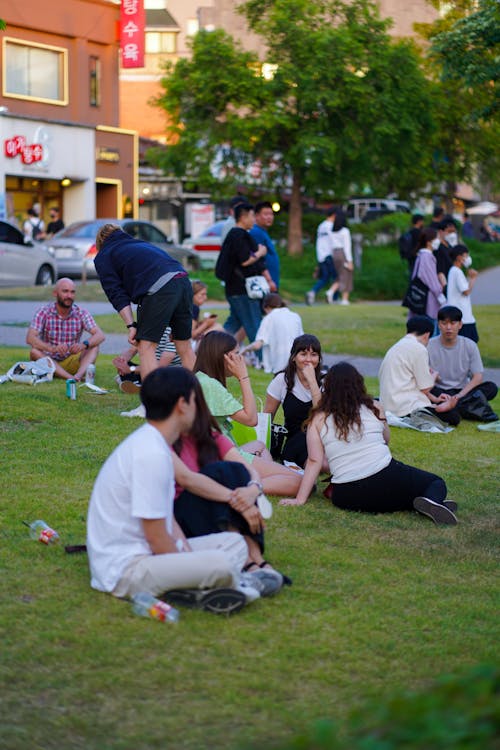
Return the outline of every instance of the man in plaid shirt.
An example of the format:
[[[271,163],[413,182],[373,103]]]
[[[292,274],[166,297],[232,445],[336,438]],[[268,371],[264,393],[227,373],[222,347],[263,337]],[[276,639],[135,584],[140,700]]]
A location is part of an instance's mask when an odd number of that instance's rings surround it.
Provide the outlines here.
[[[32,321],[26,338],[27,344],[31,347],[30,360],[36,360],[49,355],[55,363],[55,375],[63,379],[73,378],[78,381],[84,377],[87,367],[95,362],[99,352],[99,346],[106,338],[89,312],[74,304],[75,292],[75,284],[68,278],[62,278],[56,283],[53,293],[56,302],[47,304],[38,310]],[[79,342],[83,332],[89,332],[89,338]]]

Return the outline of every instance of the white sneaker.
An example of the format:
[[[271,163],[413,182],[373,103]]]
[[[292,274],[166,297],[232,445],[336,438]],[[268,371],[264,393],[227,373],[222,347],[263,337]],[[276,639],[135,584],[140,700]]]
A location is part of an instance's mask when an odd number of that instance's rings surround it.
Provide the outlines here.
[[[273,513],[273,507],[271,503],[265,494],[261,493],[257,498],[257,505],[263,519],[267,520],[271,518]]]
[[[306,305],[310,306],[314,304],[315,300],[315,294],[313,291],[309,291],[305,293],[305,299]]]
[[[332,290],[328,290],[325,294],[327,302],[330,305],[334,303],[334,293]]]
[[[146,417],[145,408],[142,403],[137,407],[129,411],[125,411],[121,412],[121,416],[128,417],[137,417],[144,418]]]
[[[259,590],[251,585],[251,582],[242,576],[240,579],[239,584],[235,586],[235,590],[240,591],[238,592],[243,593],[246,599],[246,603],[248,604],[260,598],[260,594]]]
[[[349,300],[348,300],[342,299],[339,304],[343,306],[347,306],[351,304],[350,303]]]

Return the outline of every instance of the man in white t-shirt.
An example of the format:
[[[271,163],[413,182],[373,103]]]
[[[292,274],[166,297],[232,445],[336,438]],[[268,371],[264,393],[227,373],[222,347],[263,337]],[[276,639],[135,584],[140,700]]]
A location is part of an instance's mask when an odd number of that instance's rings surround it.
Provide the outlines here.
[[[384,409],[398,417],[407,416],[416,409],[431,408],[444,420],[444,413],[453,409],[456,404],[456,399],[448,395],[435,396],[432,392],[437,374],[430,370],[427,346],[434,329],[434,322],[426,316],[415,316],[407,321],[407,334],[389,349],[383,360],[378,373],[380,385],[380,399]]]
[[[333,261],[333,228],[336,212],[335,207],[328,208],[326,219],[317,227],[316,249],[316,253],[318,264],[318,271],[317,280],[312,289],[305,294],[306,305],[310,305],[314,304],[317,293],[324,287],[333,283],[337,277]]]
[[[479,338],[476,326],[476,322],[472,312],[471,300],[470,296],[478,275],[477,271],[471,267],[472,261],[467,248],[463,245],[458,245],[451,249],[449,254],[453,264],[448,273],[447,288],[447,305],[456,307],[462,311],[462,327],[460,330],[459,335],[469,338],[478,344]],[[465,276],[462,269],[467,269],[467,276]]]
[[[145,378],[141,390],[141,398],[146,410],[147,423],[127,437],[106,460],[96,480],[89,505],[87,528],[87,542],[92,588],[121,597],[130,597],[143,590],[157,596],[169,591],[182,590],[183,601],[210,611],[227,613],[239,610],[248,601],[245,593],[239,590],[240,572],[247,558],[248,550],[244,537],[230,531],[186,540],[173,515],[174,489],[174,468],[184,487],[207,499],[229,502],[237,511],[247,507],[246,487],[231,491],[206,476],[189,471],[170,448],[180,434],[189,430],[196,416],[194,387],[195,376],[183,368],[157,368]]]
[[[447,395],[456,398],[456,408],[451,412],[462,418],[486,422],[495,421],[499,418],[488,403],[495,398],[498,392],[498,386],[491,381],[483,382],[483,365],[477,344],[469,338],[459,335],[462,324],[462,311],[457,307],[448,305],[438,310],[438,323],[440,334],[429,342],[428,348],[430,364],[439,374],[432,392],[436,396]]]

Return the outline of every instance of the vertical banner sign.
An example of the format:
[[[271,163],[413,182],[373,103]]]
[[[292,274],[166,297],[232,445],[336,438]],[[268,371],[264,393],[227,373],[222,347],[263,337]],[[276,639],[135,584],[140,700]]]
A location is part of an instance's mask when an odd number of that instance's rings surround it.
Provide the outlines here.
[[[120,25],[120,34],[121,62],[122,68],[135,68],[144,67],[145,27],[145,21],[144,0],[121,0]]]

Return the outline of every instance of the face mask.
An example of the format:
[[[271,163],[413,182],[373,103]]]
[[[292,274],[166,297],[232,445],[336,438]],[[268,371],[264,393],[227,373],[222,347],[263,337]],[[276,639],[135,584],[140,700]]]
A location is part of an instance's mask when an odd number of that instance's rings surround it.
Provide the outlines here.
[[[457,233],[454,232],[450,233],[446,236],[447,243],[452,247],[456,246],[458,243],[458,237]]]
[[[435,238],[431,243],[431,246],[433,250],[437,250],[438,249],[440,245],[440,241],[439,238]]]
[[[472,259],[470,255],[469,255],[464,258],[462,265],[465,268],[467,268],[471,267],[472,263]]]

